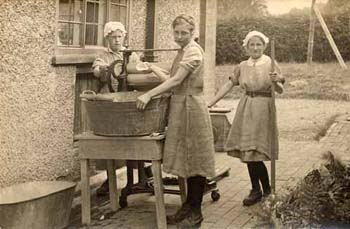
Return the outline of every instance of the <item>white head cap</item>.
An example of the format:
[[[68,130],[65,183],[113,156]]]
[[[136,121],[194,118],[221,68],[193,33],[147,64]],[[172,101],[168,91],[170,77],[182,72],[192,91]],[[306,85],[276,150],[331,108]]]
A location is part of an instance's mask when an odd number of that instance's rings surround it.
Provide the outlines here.
[[[120,30],[125,36],[126,32],[124,25],[120,22],[112,21],[107,23],[106,23],[104,27],[104,36],[105,38],[111,33],[117,30]]]
[[[259,37],[263,40],[265,44],[268,44],[269,42],[269,38],[262,33],[257,31],[252,31],[248,33],[243,41],[243,46],[245,47],[247,46],[250,39],[255,36]]]

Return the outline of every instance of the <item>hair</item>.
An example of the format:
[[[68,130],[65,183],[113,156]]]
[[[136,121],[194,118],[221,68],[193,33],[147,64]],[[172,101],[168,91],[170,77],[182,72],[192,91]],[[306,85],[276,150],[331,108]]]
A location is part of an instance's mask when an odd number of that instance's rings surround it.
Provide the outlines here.
[[[188,15],[182,14],[179,15],[174,19],[172,23],[172,27],[173,29],[178,25],[183,24],[185,22],[190,25],[190,31],[194,31],[195,29],[195,21],[193,17]]]

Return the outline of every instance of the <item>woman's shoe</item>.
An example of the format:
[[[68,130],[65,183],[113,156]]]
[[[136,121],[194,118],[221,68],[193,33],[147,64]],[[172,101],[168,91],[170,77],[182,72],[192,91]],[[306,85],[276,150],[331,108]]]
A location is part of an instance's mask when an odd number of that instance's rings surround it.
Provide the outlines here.
[[[188,214],[190,213],[191,209],[190,204],[186,203],[184,203],[178,211],[174,215],[166,216],[167,224],[171,225],[175,225],[185,219]]]
[[[262,200],[262,194],[261,190],[251,190],[249,194],[243,201],[243,206],[250,206],[255,204]]]
[[[190,212],[182,221],[177,224],[177,228],[180,229],[191,229],[200,228],[203,220],[203,216],[200,208],[192,208]]]

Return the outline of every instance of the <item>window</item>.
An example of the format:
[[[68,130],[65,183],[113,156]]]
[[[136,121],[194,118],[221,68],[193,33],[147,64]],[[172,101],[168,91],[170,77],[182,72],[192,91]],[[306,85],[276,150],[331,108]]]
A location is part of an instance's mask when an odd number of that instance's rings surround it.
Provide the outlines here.
[[[89,46],[104,46],[103,31],[104,24],[109,21],[121,21],[127,28],[128,16],[128,0],[59,0],[57,38],[57,47],[72,47],[83,48]]]

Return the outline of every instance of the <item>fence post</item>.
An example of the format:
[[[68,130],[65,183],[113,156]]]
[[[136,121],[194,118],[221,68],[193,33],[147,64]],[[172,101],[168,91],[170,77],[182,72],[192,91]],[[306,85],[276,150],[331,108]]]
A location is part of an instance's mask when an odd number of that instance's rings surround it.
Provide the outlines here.
[[[316,2],[316,0],[312,0],[312,2],[310,12],[310,19],[309,36],[308,43],[307,60],[307,64],[310,65],[312,64],[313,54],[314,37],[315,27],[315,14],[313,10],[314,6]]]

